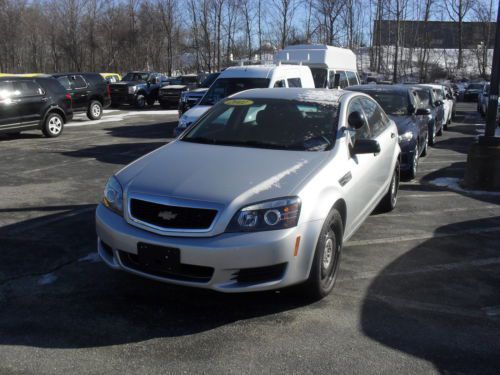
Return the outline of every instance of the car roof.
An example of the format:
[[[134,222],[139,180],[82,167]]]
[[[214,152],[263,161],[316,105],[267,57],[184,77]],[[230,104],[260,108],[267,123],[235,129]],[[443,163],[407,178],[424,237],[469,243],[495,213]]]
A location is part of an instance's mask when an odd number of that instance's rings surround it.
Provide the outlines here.
[[[407,93],[412,87],[412,86],[396,84],[398,85],[375,85],[355,85],[347,87],[346,90],[352,91],[369,92],[390,92]]]
[[[283,64],[276,65],[274,64],[268,64],[264,65],[256,65],[236,66],[230,67],[221,72],[219,78],[270,78],[275,70],[300,70],[309,69],[309,67],[299,65]]]
[[[232,98],[259,99],[271,99],[294,100],[299,101],[322,102],[326,102],[338,104],[342,96],[346,94],[346,91],[334,89],[317,89],[295,88],[270,88],[268,89],[253,89],[240,92],[229,97]]]
[[[443,85],[439,84],[419,84],[414,86],[429,87],[435,89],[442,89],[443,87]]]

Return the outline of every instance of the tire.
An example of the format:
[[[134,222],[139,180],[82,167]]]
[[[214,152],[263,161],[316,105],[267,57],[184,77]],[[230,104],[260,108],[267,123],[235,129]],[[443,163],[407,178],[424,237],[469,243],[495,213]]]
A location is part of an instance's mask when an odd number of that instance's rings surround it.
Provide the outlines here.
[[[154,105],[156,101],[155,99],[151,98],[147,98],[147,102],[148,106],[154,106]]]
[[[418,142],[414,150],[414,155],[412,161],[410,170],[405,174],[407,176],[405,176],[408,181],[412,180],[416,178],[418,166],[419,157]]]
[[[435,144],[436,132],[436,123],[434,122],[431,129],[428,139],[428,143],[431,147],[432,146]]]
[[[443,132],[443,128],[444,126],[442,123],[441,126],[439,130],[439,131],[436,132],[437,137],[438,136],[442,136]]]
[[[62,134],[64,127],[64,122],[62,118],[59,114],[53,112],[48,114],[42,127],[42,131],[45,136],[49,138],[54,138],[59,136]]]
[[[91,120],[99,120],[102,116],[103,112],[103,108],[101,103],[100,102],[96,100],[92,100],[89,105],[87,112],[87,117]]]
[[[422,157],[426,157],[428,153],[428,139],[426,139],[424,143],[424,147],[420,156]]]
[[[143,109],[146,105],[146,99],[144,95],[140,94],[139,94],[136,99],[135,102],[135,107],[138,109]]]
[[[327,296],[333,289],[338,272],[338,268],[340,263],[343,235],[343,222],[340,214],[336,209],[332,209],[329,214],[324,223],[318,239],[310,272],[309,277],[304,286],[304,295],[314,300],[318,300]]]
[[[383,212],[389,212],[393,210],[396,206],[397,202],[397,195],[399,187],[400,175],[400,167],[399,162],[397,162],[391,180],[388,191],[381,201],[378,206],[378,211]]]

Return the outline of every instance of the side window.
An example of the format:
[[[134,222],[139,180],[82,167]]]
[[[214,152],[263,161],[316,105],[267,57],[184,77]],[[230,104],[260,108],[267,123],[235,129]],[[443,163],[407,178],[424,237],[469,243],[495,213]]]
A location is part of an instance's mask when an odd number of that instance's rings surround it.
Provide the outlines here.
[[[359,129],[356,130],[356,134],[355,139],[370,139],[371,134],[370,133],[370,128],[368,123],[365,123],[365,125]],[[364,112],[360,101],[357,97],[350,102],[349,107],[347,113],[347,118],[348,118],[350,114],[356,111],[362,113]]]
[[[368,121],[371,131],[372,138],[378,137],[386,128],[387,124],[384,119],[383,113],[377,104],[373,101],[367,98],[361,98],[361,103]]]
[[[0,103],[7,101],[13,96],[13,87],[11,82],[7,82],[3,81],[4,82],[0,82]]]
[[[88,87],[86,82],[81,75],[77,75],[75,76],[71,76],[70,79],[71,88],[74,89],[80,89]]]
[[[335,85],[335,71],[331,70],[329,72],[329,80],[328,87],[329,89],[333,89],[336,88]]]
[[[346,72],[349,86],[359,85],[358,84],[357,78],[355,72],[349,71]]]
[[[338,73],[340,76],[339,83],[339,87],[342,89],[349,86],[349,85],[346,73],[343,71],[337,71],[337,75]]]
[[[26,97],[31,96],[39,96],[44,94],[43,90],[36,82],[32,81],[18,81],[14,82],[14,91],[17,97],[18,96]]]
[[[282,88],[286,87],[285,80],[279,80],[277,81],[276,81],[273,87],[276,88]]]
[[[229,107],[227,110],[222,113],[212,121],[212,124],[215,124],[225,126],[227,123],[233,112],[235,107]]]
[[[58,77],[57,79],[62,86],[67,90],[69,90],[71,89],[71,85],[69,80],[67,76],[60,76],[62,77]]]
[[[290,88],[297,87],[295,88],[300,88],[302,87],[301,80],[300,78],[290,78],[286,81],[288,82],[288,87]]]

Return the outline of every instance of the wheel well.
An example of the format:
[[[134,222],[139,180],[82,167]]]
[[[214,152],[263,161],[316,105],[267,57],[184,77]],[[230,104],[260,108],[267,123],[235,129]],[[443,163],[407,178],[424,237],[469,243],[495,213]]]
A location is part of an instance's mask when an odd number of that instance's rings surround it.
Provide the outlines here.
[[[66,123],[67,120],[65,112],[61,109],[56,107],[48,110],[43,119],[42,125],[45,121],[47,118],[51,113],[55,113],[59,114],[62,118],[64,123]]]
[[[333,208],[337,210],[340,214],[342,219],[342,223],[345,231],[346,219],[346,213],[347,215],[346,205],[345,201],[343,199],[339,199],[333,206]]]
[[[90,98],[89,104],[90,106],[90,102],[96,100],[94,101],[99,101],[102,106],[104,101],[103,98],[104,97],[98,96],[94,96]]]

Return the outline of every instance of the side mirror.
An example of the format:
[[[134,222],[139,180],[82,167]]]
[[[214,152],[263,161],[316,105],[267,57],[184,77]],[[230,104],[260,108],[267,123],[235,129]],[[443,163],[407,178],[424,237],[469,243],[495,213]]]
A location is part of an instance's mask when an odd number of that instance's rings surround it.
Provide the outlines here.
[[[426,108],[418,108],[415,113],[417,116],[430,115],[431,113],[430,109]]]
[[[441,100],[437,100],[434,104],[436,105],[434,106],[439,106],[443,105],[443,102]]]
[[[365,125],[366,121],[364,114],[359,112],[360,111],[355,111],[351,113],[350,113],[348,117],[348,122],[349,126],[355,129],[359,129]]]
[[[353,154],[377,154],[381,151],[379,142],[378,141],[369,139],[360,139],[355,142],[355,143],[352,149]]]
[[[415,113],[416,109],[413,105],[410,104],[408,107],[408,114],[412,115],[413,114]]]

